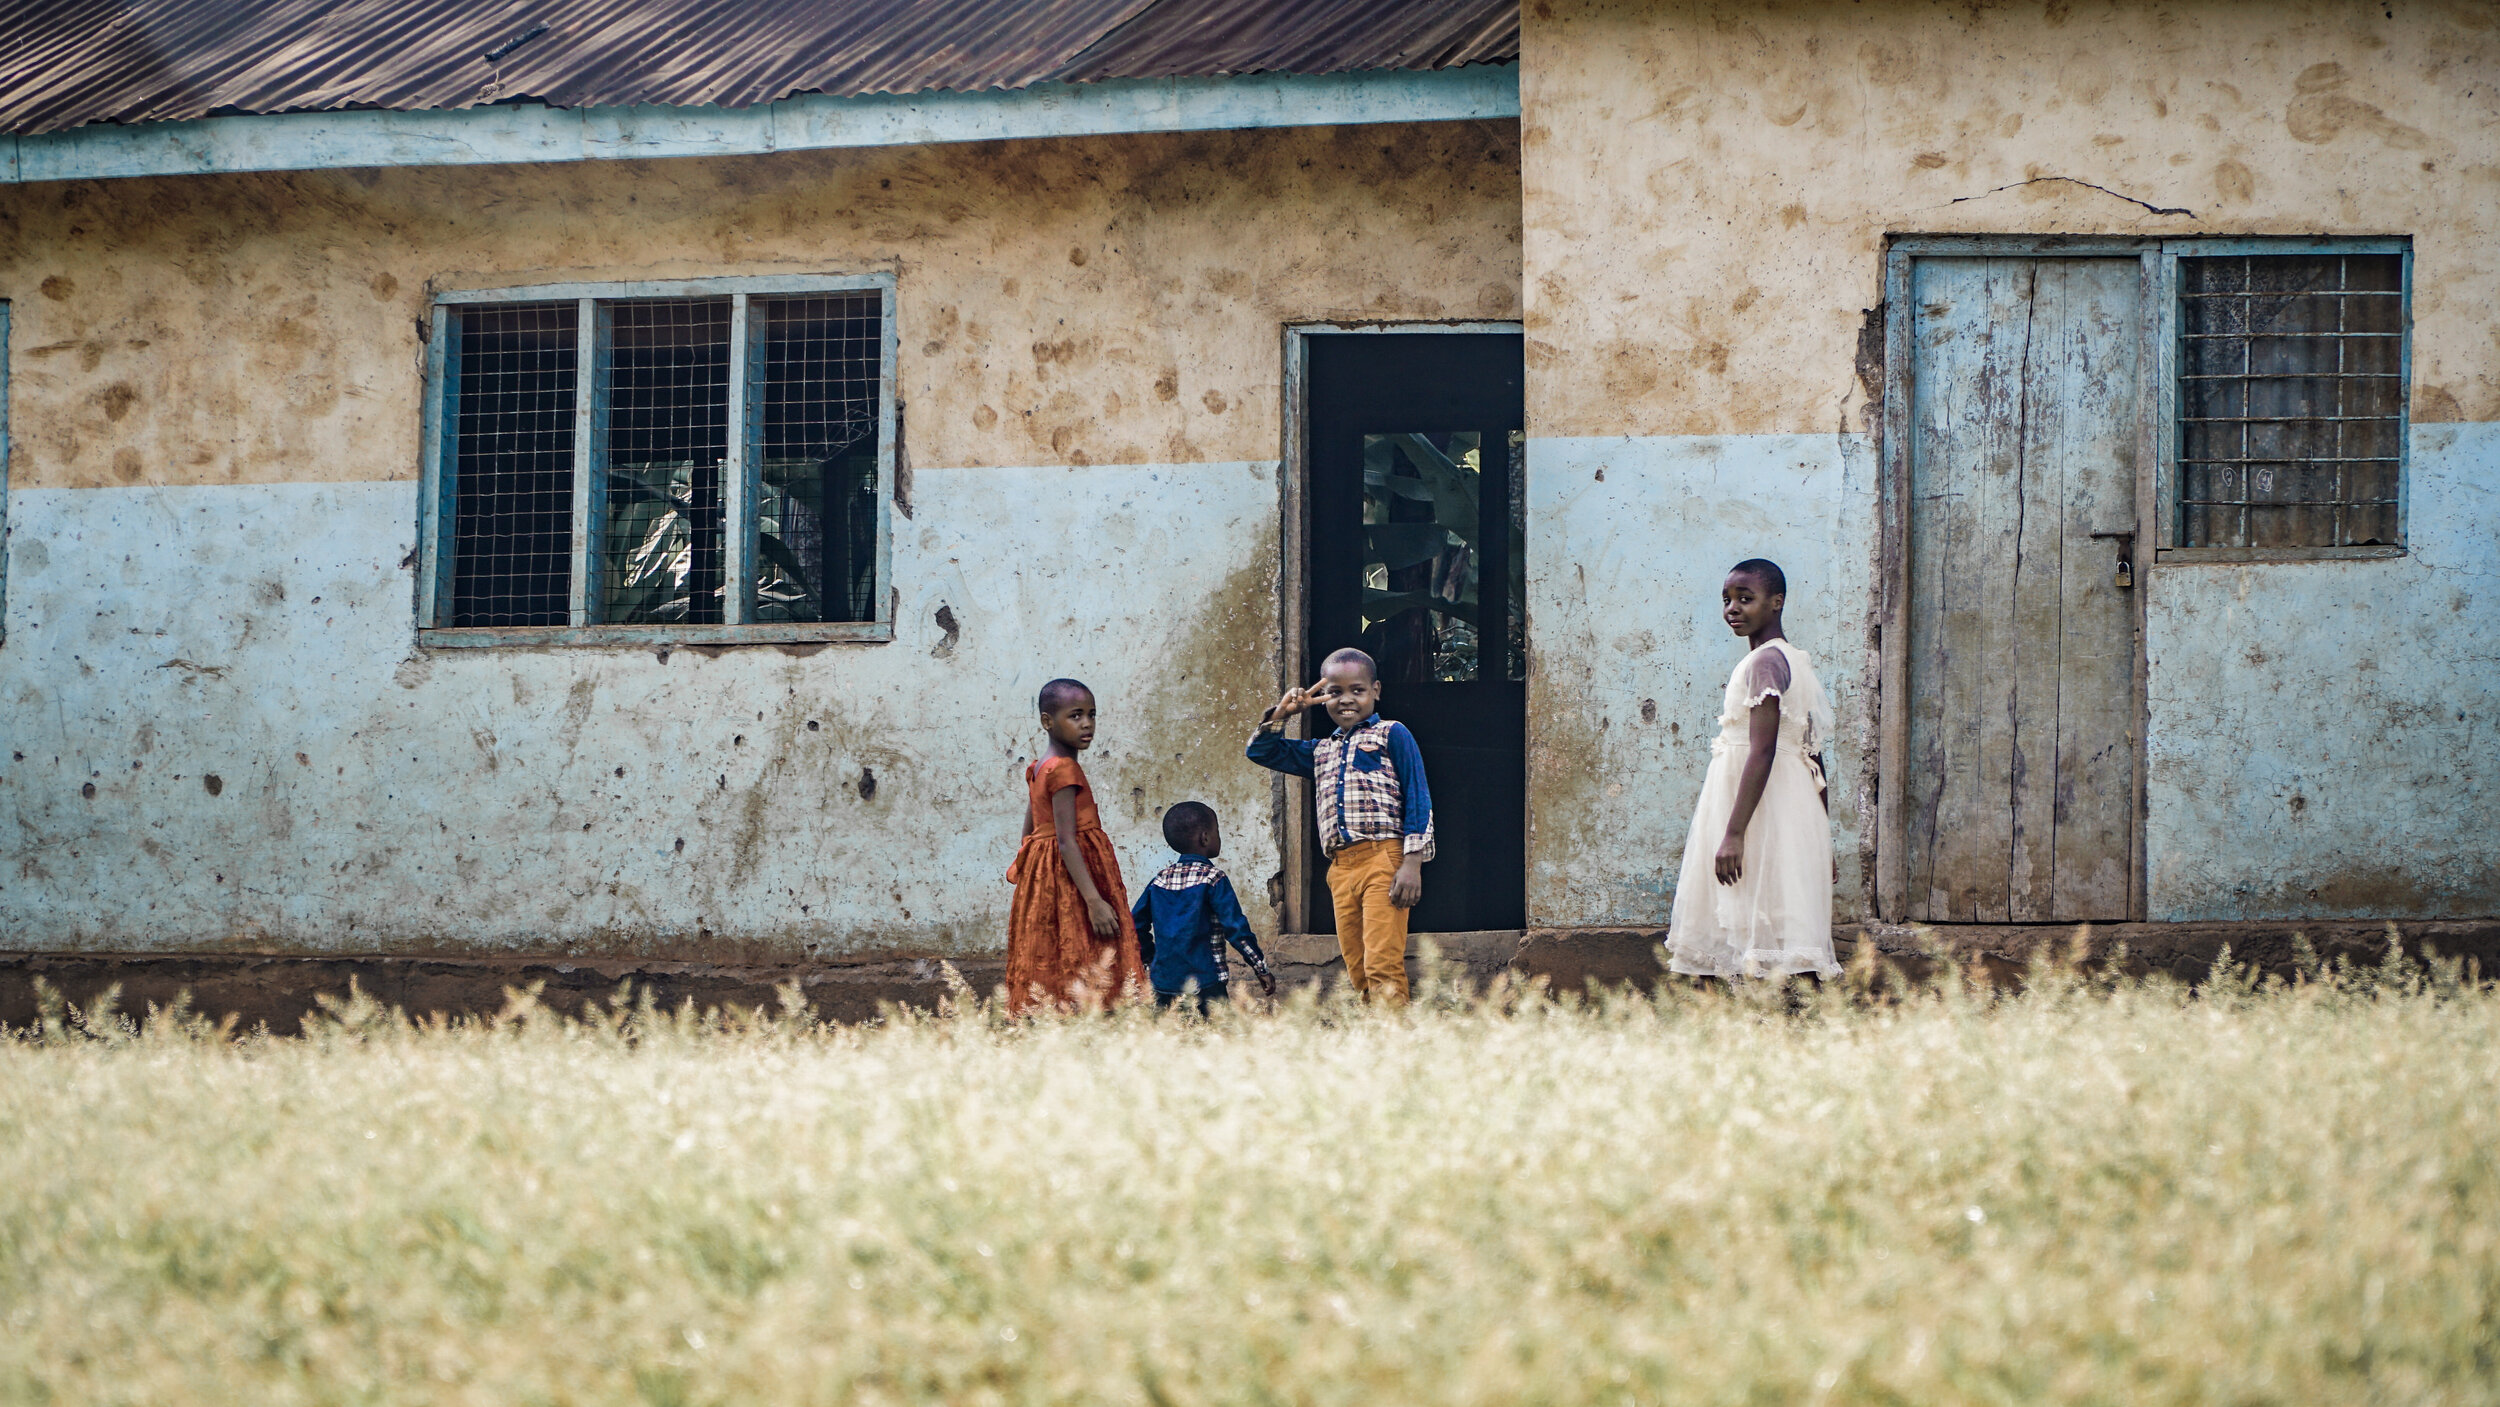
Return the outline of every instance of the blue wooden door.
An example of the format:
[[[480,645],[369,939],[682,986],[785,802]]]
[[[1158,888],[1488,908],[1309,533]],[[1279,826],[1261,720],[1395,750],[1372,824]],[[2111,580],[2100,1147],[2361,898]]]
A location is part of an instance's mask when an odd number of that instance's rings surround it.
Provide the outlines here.
[[[2135,911],[2137,620],[2130,577],[2118,568],[2136,524],[2141,340],[2141,265],[2135,258],[1931,257],[1911,266],[1912,386],[1908,510],[1908,724],[1902,813],[1911,920],[2008,923],[2129,919]]]

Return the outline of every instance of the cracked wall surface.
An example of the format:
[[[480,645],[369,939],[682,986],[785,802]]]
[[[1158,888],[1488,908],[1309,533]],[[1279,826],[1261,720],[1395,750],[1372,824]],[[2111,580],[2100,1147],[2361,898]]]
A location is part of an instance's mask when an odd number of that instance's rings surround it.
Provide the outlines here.
[[[1040,682],[1071,673],[1099,690],[1104,724],[1088,766],[1132,887],[1165,861],[1156,820],[1174,800],[1207,800],[1227,818],[1228,865],[1255,923],[1273,932],[1269,777],[1240,758],[1241,738],[1277,685],[1281,325],[1317,319],[1516,317],[1518,238],[1514,126],[1455,123],[1032,142],[573,166],[340,172],[14,187],[0,193],[0,295],[12,300],[10,538],[0,692],[14,719],[0,763],[0,943],[15,950],[531,953],[721,961],[999,951]],[[892,644],[427,651],[416,646],[412,600],[424,320],[432,286],[893,270],[908,467],[894,524]]]
[[[2500,445],[2500,333],[2500,12],[2481,4],[2024,3],[1990,6],[1891,0],[1727,4],[1528,0],[1523,9],[1522,146],[1533,623],[1530,922],[1551,927],[1661,924],[1726,674],[1741,650],[1714,621],[1718,577],[1735,559],[1765,554],[1790,567],[1792,636],[1815,655],[1841,714],[1835,828],[1842,918],[1870,914],[1879,674],[1874,594],[1889,566],[1878,526],[1882,253],[1888,233],[2410,235],[2415,243],[2410,556],[2388,561],[2155,566],[2142,573],[2150,663],[2146,838],[2151,919],[2483,915],[2500,912],[2500,834],[2490,827],[2489,719],[2500,702]]]

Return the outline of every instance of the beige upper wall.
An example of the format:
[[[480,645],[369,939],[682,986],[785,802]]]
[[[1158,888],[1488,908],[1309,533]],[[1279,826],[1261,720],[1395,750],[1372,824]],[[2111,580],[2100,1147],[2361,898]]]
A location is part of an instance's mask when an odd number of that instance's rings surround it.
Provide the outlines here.
[[[1880,299],[1880,251],[1887,231],[2411,234],[2416,245],[2415,419],[2500,420],[2500,9],[2491,3],[2063,0],[1998,5],[1901,0],[1757,0],[1746,4],[1525,0],[1522,126],[1532,435],[1824,432],[1862,428],[1854,368],[1863,313]],[[2132,202],[2195,212],[2161,217]]]
[[[175,178],[12,187],[0,192],[0,295],[11,299],[11,481],[21,487],[412,479],[417,474],[422,343],[431,286],[801,272],[897,272],[900,379],[911,459],[921,467],[1268,460],[1279,455],[1280,324],[1301,320],[1519,317],[1520,237],[1516,124],[1479,122],[1053,140],[717,159]]]

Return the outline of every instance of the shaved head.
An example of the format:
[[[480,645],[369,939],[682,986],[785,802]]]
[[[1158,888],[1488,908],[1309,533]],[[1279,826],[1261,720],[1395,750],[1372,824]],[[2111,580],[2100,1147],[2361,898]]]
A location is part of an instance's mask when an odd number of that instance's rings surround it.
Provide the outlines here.
[[[1369,680],[1378,681],[1377,662],[1366,652],[1356,648],[1348,647],[1336,650],[1327,656],[1323,664],[1323,673],[1346,665],[1359,666]]]
[[[1039,711],[1045,714],[1054,713],[1076,701],[1079,697],[1091,695],[1092,691],[1080,681],[1069,678],[1055,678],[1042,686],[1038,696]]]
[[[1730,570],[1729,575],[1748,575],[1760,582],[1768,595],[1784,595],[1787,589],[1784,572],[1776,563],[1764,558],[1751,558],[1739,562]]]
[[[1176,852],[1184,854],[1205,854],[1217,829],[1217,817],[1212,808],[1200,802],[1184,801],[1174,805],[1166,811],[1162,821],[1163,834],[1168,846]]]

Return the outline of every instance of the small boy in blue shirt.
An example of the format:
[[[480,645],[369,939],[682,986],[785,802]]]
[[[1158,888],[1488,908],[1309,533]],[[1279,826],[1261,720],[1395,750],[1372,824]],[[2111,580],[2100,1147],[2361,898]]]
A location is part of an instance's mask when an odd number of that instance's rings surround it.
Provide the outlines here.
[[[1163,817],[1163,836],[1179,857],[1144,886],[1132,908],[1141,954],[1159,1008],[1170,1007],[1194,986],[1201,1014],[1210,1002],[1229,999],[1225,941],[1229,941],[1250,965],[1265,995],[1274,995],[1276,982],[1227,876],[1212,863],[1221,848],[1219,821],[1211,807],[1194,801],[1177,803]]]

